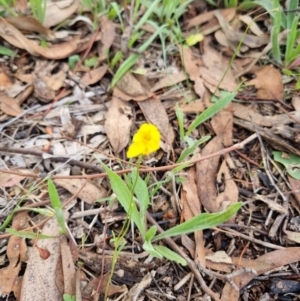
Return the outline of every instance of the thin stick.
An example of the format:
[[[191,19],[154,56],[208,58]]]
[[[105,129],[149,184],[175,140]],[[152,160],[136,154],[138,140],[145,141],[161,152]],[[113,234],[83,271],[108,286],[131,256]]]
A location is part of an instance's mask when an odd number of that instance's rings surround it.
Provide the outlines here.
[[[144,173],[145,172],[147,173],[153,171],[166,171],[174,169],[176,167],[183,165],[193,165],[198,162],[202,161],[218,156],[223,155],[230,152],[238,149],[242,149],[248,143],[257,138],[257,134],[255,133],[243,141],[232,146],[219,151],[209,155],[203,156],[194,160],[191,160],[186,162],[157,167],[141,168],[140,172]],[[107,176],[107,173],[101,173],[99,174],[86,175],[76,176],[53,176],[52,179],[89,179],[102,178]],[[0,172],[4,173],[13,174],[26,177],[39,178],[45,177],[43,175],[32,173],[23,173],[4,169],[0,169]],[[74,160],[70,160],[69,163],[72,164],[77,165],[79,161],[80,165],[77,166],[82,166],[82,163],[90,168],[92,164],[88,164],[80,161]],[[115,171],[119,175],[131,172],[131,169],[123,169],[125,170]],[[5,152],[14,152],[19,149],[11,148],[5,148]],[[67,160],[67,158],[61,157],[54,157],[48,159],[61,158],[63,160]],[[3,151],[4,148],[0,148],[0,152]],[[95,167],[99,168],[100,167],[94,166]]]

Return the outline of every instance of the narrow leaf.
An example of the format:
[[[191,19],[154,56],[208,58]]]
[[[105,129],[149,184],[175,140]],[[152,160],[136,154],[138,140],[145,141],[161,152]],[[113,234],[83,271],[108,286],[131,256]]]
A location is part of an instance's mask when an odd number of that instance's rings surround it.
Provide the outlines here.
[[[210,228],[218,225],[226,221],[232,217],[241,207],[243,203],[236,203],[229,206],[227,210],[217,213],[203,213],[198,215],[183,223],[155,236],[152,241],[156,241],[164,238],[169,237],[185,234],[192,233],[196,231]]]

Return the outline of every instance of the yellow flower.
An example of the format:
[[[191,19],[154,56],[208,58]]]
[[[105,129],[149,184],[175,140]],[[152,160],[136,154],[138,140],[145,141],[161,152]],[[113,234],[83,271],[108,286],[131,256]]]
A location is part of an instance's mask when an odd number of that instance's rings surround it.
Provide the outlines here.
[[[200,33],[196,34],[194,34],[189,36],[189,37],[186,38],[186,43],[188,46],[192,46],[199,42],[200,42],[204,39],[204,35]]]
[[[140,128],[133,137],[133,140],[127,152],[127,157],[130,158],[136,157],[140,155],[149,155],[149,154],[158,150],[160,146],[159,147],[160,141],[160,133],[155,125],[151,124],[142,124]]]

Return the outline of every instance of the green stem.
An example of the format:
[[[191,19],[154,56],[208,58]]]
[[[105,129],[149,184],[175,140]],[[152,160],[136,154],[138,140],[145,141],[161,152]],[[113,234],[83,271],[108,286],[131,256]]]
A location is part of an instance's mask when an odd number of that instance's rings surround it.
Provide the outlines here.
[[[111,270],[105,291],[105,295],[104,300],[106,300],[108,294],[109,286],[111,282],[115,268],[116,263],[120,253],[125,245],[125,243],[123,240],[125,236],[129,229],[131,221],[130,216],[132,206],[130,206],[129,212],[123,225],[119,235],[115,238],[114,237],[115,250],[113,256],[113,258]],[[142,156],[141,154],[138,158],[137,165],[137,172],[136,177],[134,180],[131,190],[131,205],[134,201],[134,191],[138,180],[140,167],[142,160]]]

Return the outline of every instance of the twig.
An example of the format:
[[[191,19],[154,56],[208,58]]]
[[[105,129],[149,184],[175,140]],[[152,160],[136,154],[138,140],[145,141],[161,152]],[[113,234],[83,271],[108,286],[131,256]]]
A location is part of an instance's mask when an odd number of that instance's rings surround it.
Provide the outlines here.
[[[143,173],[145,172],[147,173],[153,171],[166,171],[171,170],[183,164],[189,166],[187,165],[192,165],[198,162],[202,161],[218,156],[223,155],[227,153],[238,149],[242,149],[246,144],[257,138],[257,134],[255,133],[243,141],[232,146],[219,151],[209,155],[203,156],[194,160],[188,161],[186,162],[157,167],[141,168],[139,171]],[[53,176],[52,179],[92,179],[106,177],[108,173],[102,173],[98,174],[74,176]],[[40,178],[45,176],[33,173],[23,173],[4,169],[0,169],[0,172],[22,176],[27,177]],[[93,170],[100,168],[91,164],[90,164],[75,160],[70,160],[69,163],[80,166],[84,168],[89,168]],[[17,148],[5,148],[0,148],[0,153],[3,149],[7,152],[13,152],[16,150],[24,150]],[[119,175],[128,173],[132,171],[131,169],[123,169],[125,170],[115,171]],[[50,159],[59,158],[64,161],[55,161],[58,162],[64,162],[69,159],[62,157],[54,157]]]
[[[83,168],[92,170],[96,172],[104,172],[103,168],[100,167],[95,165],[96,164],[91,164],[76,160],[65,157],[59,157],[53,156],[53,157],[46,158],[49,159],[54,162],[61,162],[63,163],[68,162],[69,164],[78,166]],[[0,147],[0,152],[13,153],[28,155],[32,155],[40,157],[42,157],[42,159],[45,152],[38,150],[20,148],[8,147]]]
[[[208,294],[212,298],[216,301],[221,301],[217,294],[210,289],[206,284],[199,271],[194,261],[190,259],[182,249],[170,238],[166,238],[162,240],[171,248],[185,259],[191,271],[194,275],[204,292]],[[147,211],[147,219],[151,224],[156,226],[157,230],[159,233],[163,233],[164,231],[152,217]]]

